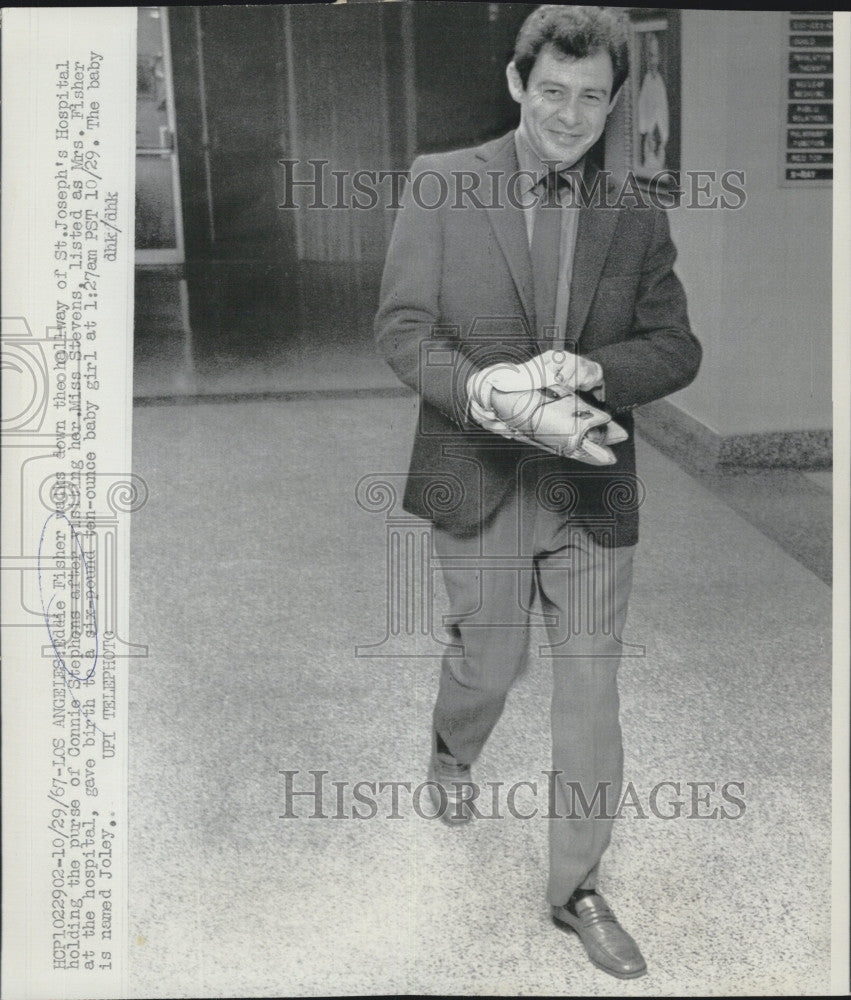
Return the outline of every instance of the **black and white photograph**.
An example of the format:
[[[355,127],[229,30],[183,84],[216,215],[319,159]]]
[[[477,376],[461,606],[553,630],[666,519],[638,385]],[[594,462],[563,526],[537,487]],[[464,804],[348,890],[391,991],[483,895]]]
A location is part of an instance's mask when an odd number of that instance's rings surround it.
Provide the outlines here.
[[[847,194],[851,17],[826,11],[718,10],[405,0],[118,8],[20,12],[3,20],[3,420],[4,1000],[320,996],[842,996],[848,991],[848,439],[847,226],[833,199]]]

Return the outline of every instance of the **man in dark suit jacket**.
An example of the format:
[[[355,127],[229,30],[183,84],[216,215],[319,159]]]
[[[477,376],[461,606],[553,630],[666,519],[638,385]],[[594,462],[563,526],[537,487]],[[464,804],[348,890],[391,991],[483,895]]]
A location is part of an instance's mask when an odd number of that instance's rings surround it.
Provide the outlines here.
[[[690,329],[683,289],[673,270],[675,254],[664,212],[646,205],[613,207],[587,155],[602,134],[628,70],[625,28],[611,12],[551,5],[537,9],[522,26],[506,78],[522,117],[517,131],[480,147],[417,158],[396,222],[387,258],[376,325],[377,341],[401,380],[418,391],[422,399],[405,499],[406,510],[433,521],[433,545],[441,560],[451,609],[452,645],[444,658],[435,710],[429,778],[447,822],[463,823],[476,815],[471,766],[500,715],[509,689],[527,661],[531,617],[547,626],[554,681],[549,816],[550,869],[548,897],[557,926],[577,930],[594,964],[627,979],[646,971],[641,953],[596,890],[598,863],[608,844],[622,784],[622,752],[616,683],[643,492],[635,471],[631,408],[681,389],[695,377],[702,352]],[[535,448],[533,431],[519,435],[504,406],[522,390],[521,400],[571,400],[580,416],[604,407],[627,435],[611,436],[610,465],[594,466],[580,444],[565,456]],[[537,593],[542,612],[531,611]],[[605,426],[595,439],[606,445]]]

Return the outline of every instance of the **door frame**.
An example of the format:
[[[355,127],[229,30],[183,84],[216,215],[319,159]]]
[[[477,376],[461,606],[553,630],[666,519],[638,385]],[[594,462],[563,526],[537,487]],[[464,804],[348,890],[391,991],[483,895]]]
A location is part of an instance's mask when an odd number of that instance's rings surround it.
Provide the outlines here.
[[[168,135],[164,136],[165,145],[155,148],[137,147],[136,156],[167,158],[170,160],[172,203],[174,213],[175,247],[135,250],[135,262],[137,266],[183,265],[185,261],[185,252],[178,156],[171,48],[167,7],[158,6],[159,14],[162,26],[163,46],[163,67],[166,107],[167,129]]]

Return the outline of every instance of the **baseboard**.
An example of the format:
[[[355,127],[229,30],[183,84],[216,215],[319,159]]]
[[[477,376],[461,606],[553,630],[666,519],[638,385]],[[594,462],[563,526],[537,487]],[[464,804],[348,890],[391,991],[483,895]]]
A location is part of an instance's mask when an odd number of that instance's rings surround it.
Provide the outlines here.
[[[832,467],[832,430],[787,431],[729,435],[719,435],[666,400],[658,400],[635,410],[636,428],[641,435],[662,451],[686,466],[702,470],[748,468],[827,469]]]

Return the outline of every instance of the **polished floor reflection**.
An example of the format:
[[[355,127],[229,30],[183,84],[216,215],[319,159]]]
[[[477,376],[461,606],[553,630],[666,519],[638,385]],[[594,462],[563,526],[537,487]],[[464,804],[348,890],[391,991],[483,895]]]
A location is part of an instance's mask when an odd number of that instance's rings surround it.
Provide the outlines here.
[[[181,302],[180,279],[167,273],[138,272],[136,279],[136,308],[134,398],[144,400],[192,396],[235,395],[396,387],[398,382],[373,345],[372,321],[377,307],[380,270],[378,266],[303,265],[296,274],[278,274],[268,265],[249,266],[230,265],[215,272],[208,268],[203,282],[190,280],[185,304]]]

